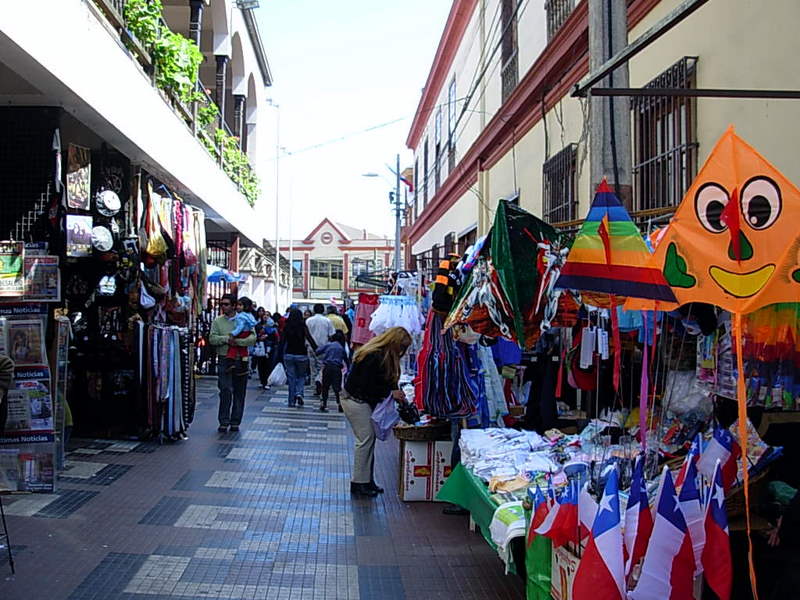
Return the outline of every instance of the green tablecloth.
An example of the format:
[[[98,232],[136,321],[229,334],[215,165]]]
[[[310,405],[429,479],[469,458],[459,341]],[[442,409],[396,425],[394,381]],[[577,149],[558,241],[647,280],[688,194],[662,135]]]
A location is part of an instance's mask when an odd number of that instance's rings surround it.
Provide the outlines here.
[[[493,501],[485,483],[462,465],[458,463],[438,493],[437,499],[458,505],[470,511],[473,520],[479,527],[483,536],[492,548],[497,548],[491,538],[489,527],[498,504]],[[538,535],[525,551],[526,583],[526,592],[527,600],[550,600],[551,558],[551,541],[547,538]]]

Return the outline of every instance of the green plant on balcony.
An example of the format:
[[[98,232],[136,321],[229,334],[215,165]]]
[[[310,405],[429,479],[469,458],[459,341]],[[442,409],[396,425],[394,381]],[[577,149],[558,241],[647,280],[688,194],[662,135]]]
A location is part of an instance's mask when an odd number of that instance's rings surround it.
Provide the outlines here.
[[[190,103],[198,77],[199,67],[203,59],[202,53],[194,42],[179,34],[168,31],[163,31],[153,45],[153,58],[156,69],[156,83],[161,89],[171,90],[185,103]]]
[[[219,118],[219,108],[212,102],[205,101],[198,105],[197,116],[197,120],[198,124],[201,128],[206,129]]]
[[[151,48],[159,36],[160,24],[163,9],[161,0],[127,0],[124,6],[124,18],[127,29],[147,48]]]
[[[218,128],[215,132],[215,141],[222,153],[222,162],[223,170],[236,185],[245,197],[250,205],[254,206],[260,192],[258,178],[252,169],[246,154],[239,148],[239,141],[237,137],[229,135],[225,130]]]

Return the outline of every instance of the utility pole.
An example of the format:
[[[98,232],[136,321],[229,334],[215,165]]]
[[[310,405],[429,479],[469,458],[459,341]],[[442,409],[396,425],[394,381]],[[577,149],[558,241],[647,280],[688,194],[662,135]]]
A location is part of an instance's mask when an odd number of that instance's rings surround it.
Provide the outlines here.
[[[590,97],[590,172],[592,192],[604,177],[628,209],[632,208],[632,194],[630,108],[629,97]],[[590,72],[595,72],[609,58],[626,46],[628,34],[626,0],[588,0]],[[610,87],[629,87],[629,77],[628,64],[626,63],[613,70],[603,81],[603,85]]]
[[[401,222],[403,211],[403,205],[400,193],[400,158],[398,153],[396,157],[396,186],[393,199],[396,220],[395,225],[394,258],[394,268],[397,273],[402,269],[401,254]]]

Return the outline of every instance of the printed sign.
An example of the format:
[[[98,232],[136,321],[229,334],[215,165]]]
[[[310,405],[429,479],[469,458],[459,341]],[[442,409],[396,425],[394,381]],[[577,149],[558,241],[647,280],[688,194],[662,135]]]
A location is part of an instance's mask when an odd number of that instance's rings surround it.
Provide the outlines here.
[[[91,216],[75,215],[67,215],[66,220],[67,252],[67,256],[72,257],[87,257],[91,255],[91,246],[92,238],[93,220]]]
[[[24,261],[25,285],[25,299],[47,302],[59,302],[61,298],[61,287],[59,261],[59,256],[31,256],[26,254]]]
[[[90,169],[91,157],[91,153],[90,149],[71,144],[70,143],[68,151],[67,186],[67,202],[69,208],[84,210],[90,210],[90,190],[91,174]]]
[[[21,297],[24,292],[23,264],[24,250],[24,244],[21,242],[0,242],[0,297]]]

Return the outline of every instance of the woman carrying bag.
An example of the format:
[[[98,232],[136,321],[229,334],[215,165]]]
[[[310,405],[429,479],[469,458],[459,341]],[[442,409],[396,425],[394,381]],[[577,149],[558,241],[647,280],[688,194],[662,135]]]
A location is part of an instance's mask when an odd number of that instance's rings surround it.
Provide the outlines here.
[[[371,418],[374,408],[391,395],[397,402],[405,402],[405,395],[398,387],[401,359],[413,341],[407,331],[400,327],[393,327],[369,341],[356,352],[353,358],[353,363],[344,387],[346,392],[342,399],[342,407],[356,437],[354,464],[351,482],[351,493],[372,498],[385,491],[374,483],[374,450],[376,437]]]

